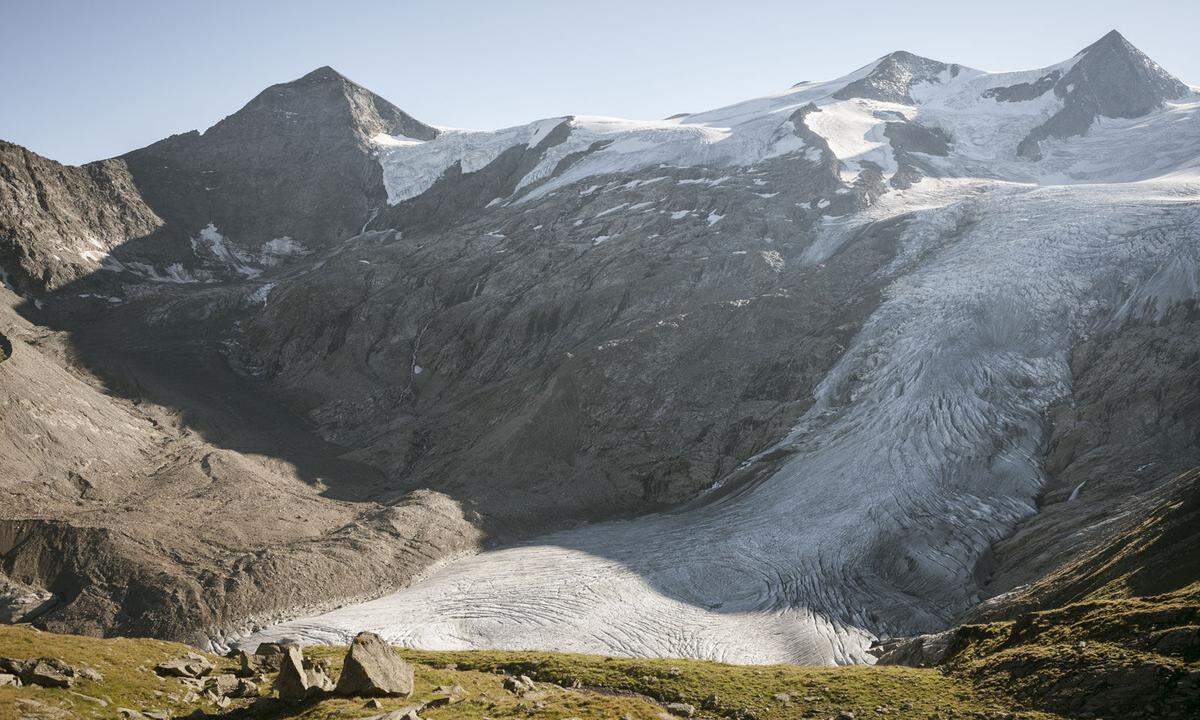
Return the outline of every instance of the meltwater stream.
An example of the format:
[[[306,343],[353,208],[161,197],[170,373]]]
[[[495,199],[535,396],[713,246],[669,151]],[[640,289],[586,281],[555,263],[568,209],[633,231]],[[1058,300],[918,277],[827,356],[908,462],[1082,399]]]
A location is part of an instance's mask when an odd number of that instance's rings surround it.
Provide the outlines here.
[[[985,193],[963,190],[907,225],[885,300],[818,390],[816,403],[782,444],[795,451],[768,479],[682,511],[600,524],[544,537],[534,544],[483,553],[446,565],[412,587],[372,601],[267,628],[243,642],[292,637],[307,642],[345,642],[359,630],[373,630],[395,644],[434,649],[492,648],[561,650],[615,655],[692,657],[733,662],[870,663],[866,650],[873,636],[936,630],[978,600],[972,569],[989,545],[1035,509],[1046,406],[1069,392],[1068,354],[1074,342],[1098,324],[1195,295],[1200,236],[1197,184],[1163,182],[1042,187],[995,184]]]

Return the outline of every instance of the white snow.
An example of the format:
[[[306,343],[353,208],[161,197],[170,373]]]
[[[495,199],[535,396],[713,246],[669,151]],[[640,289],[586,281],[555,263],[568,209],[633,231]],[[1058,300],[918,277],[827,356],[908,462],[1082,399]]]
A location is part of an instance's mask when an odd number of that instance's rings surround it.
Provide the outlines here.
[[[261,274],[260,270],[249,265],[250,257],[244,253],[226,245],[226,239],[219,231],[215,224],[211,222],[201,229],[197,237],[192,238],[193,249],[199,256],[204,249],[219,262],[247,278],[254,278]]]
[[[276,284],[272,282],[262,285],[247,297],[247,302],[254,304],[261,304],[265,305],[270,293],[274,288]]]

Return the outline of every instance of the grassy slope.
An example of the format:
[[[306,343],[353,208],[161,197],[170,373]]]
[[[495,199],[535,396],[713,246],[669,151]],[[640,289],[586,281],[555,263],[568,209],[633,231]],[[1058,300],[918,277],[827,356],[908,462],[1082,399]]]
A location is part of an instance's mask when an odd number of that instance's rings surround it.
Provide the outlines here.
[[[1200,470],[1186,472],[1162,489],[1159,500],[1114,538],[1015,595],[1007,609],[1016,619],[961,627],[947,670],[983,690],[1002,693],[1024,703],[1080,717],[1129,718],[1200,718]]]
[[[222,711],[209,703],[197,706],[207,714],[249,718],[352,718],[372,716],[427,700],[438,685],[460,685],[467,691],[463,702],[424,711],[427,720],[492,720],[589,718],[657,720],[667,702],[682,701],[697,706],[700,718],[739,720],[833,717],[848,710],[858,718],[1002,718],[1019,706],[1018,717],[1200,718],[1200,473],[1186,473],[1164,491],[1162,499],[1118,537],[1021,592],[1009,609],[1009,620],[959,627],[952,655],[941,670],[891,666],[830,668],[786,666],[733,666],[686,660],[638,660],[539,652],[400,652],[417,666],[414,698],[385,700],[382,709],[370,709],[357,699],[329,699],[298,707],[267,700]],[[181,703],[182,685],[153,674],[155,664],[188,651],[185,646],[153,640],[99,639],[39,632],[27,627],[0,626],[0,657],[51,656],[104,673],[104,683],[81,682],[72,690],[0,687],[0,720],[22,717],[117,717],[117,707],[166,711],[181,717],[198,707]],[[527,674],[543,685],[537,696],[517,697],[501,688],[504,674]],[[308,654],[332,660],[336,677],[344,648],[313,647]],[[232,660],[212,658],[219,666],[233,670]]]
[[[462,685],[466,700],[421,713],[428,720],[544,718],[615,719],[627,715],[636,720],[657,720],[666,702],[680,700],[696,705],[698,717],[773,719],[833,716],[842,711],[853,711],[858,718],[1004,717],[1013,704],[939,671],[898,667],[817,668],[788,666],[733,666],[686,660],[637,660],[538,652],[400,652],[416,665],[416,691],[411,699],[385,699],[383,709],[369,709],[360,699],[329,699],[300,707],[288,706],[272,700],[222,712],[208,703],[197,706],[207,714],[252,718],[351,718],[375,715],[427,700],[437,685]],[[190,650],[186,647],[153,640],[99,639],[54,634],[12,626],[0,628],[0,656],[25,657],[48,655],[95,668],[105,675],[104,683],[80,682],[73,691],[109,702],[105,707],[65,690],[0,687],[0,719],[36,714],[43,717],[117,717],[117,707],[166,711],[183,716],[195,708],[169,698],[183,696],[179,681],[157,678],[152,669],[156,663]],[[537,695],[520,698],[502,689],[505,674],[530,674],[542,687]],[[307,649],[312,656],[330,658],[338,668],[344,648],[315,647]],[[18,703],[19,698],[38,700],[42,708]],[[1020,713],[1023,718],[1053,718],[1039,713]],[[214,658],[215,662],[232,669],[232,661]],[[788,702],[774,697],[782,692],[793,696]]]

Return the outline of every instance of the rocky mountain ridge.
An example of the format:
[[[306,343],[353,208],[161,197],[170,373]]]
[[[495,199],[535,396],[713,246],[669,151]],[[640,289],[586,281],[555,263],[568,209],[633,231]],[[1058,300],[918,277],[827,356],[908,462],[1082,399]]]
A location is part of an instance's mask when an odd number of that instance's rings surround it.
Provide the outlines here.
[[[102,165],[65,169],[14,147],[5,157],[0,240],[12,289],[2,331],[16,342],[0,373],[6,432],[3,569],[12,580],[56,595],[38,620],[50,628],[154,635],[222,645],[262,626],[417,583],[410,592],[364,610],[265,630],[335,641],[368,626],[400,644],[547,647],[605,653],[685,655],[744,661],[865,662],[871,638],[943,628],[984,599],[1045,575],[1105,532],[1109,512],[1196,463],[1193,319],[1200,99],[1113,34],[1053,68],[998,75],[895,52],[846,77],[664,122],[569,116],[483,134],[430,128],[327,68],[270,89],[209,131],[170,138]],[[540,536],[542,540],[443,566],[448,558]],[[562,583],[590,576],[608,592],[584,597]],[[585,617],[622,626],[606,635]]]

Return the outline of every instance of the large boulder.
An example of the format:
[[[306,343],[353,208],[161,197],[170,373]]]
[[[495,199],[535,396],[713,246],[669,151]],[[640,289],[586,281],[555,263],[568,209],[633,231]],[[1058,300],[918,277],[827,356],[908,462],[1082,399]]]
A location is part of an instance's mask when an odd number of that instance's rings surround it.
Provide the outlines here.
[[[52,658],[40,658],[32,663],[31,667],[20,677],[25,684],[37,685],[50,688],[67,688],[73,685],[77,674],[73,668]]]
[[[275,682],[275,688],[281,700],[296,702],[306,699],[310,693],[310,687],[301,651],[298,646],[289,646],[282,657],[281,666]]]
[[[275,682],[275,688],[280,699],[289,702],[300,702],[334,689],[334,682],[329,678],[324,663],[314,663],[304,658],[301,648],[297,645],[287,645],[281,660],[280,670]]]
[[[341,675],[336,686],[336,692],[341,695],[371,696],[376,695],[409,696],[413,689],[413,668],[396,654],[395,650],[376,634],[363,631],[356,636],[345,657]]]

